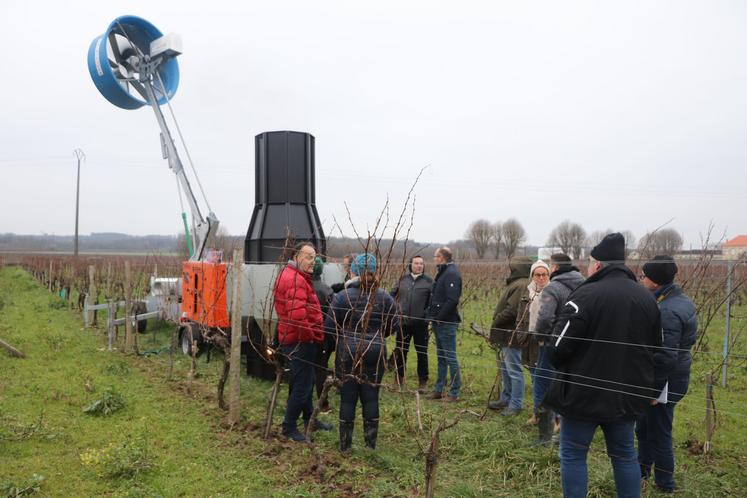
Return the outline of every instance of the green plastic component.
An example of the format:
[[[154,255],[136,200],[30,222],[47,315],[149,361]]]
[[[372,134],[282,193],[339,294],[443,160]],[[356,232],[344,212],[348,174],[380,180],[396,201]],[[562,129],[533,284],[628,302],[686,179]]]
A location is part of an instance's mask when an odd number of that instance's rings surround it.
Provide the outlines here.
[[[185,237],[187,245],[189,255],[190,259],[193,255],[193,249],[191,237],[188,226],[187,217],[186,213],[182,211],[182,216],[185,233]]]

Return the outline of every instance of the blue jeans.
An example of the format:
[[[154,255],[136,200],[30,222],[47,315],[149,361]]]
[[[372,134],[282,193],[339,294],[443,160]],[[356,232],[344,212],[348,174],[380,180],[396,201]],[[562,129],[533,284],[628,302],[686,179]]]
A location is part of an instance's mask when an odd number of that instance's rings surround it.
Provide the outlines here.
[[[548,346],[540,346],[538,355],[537,364],[532,373],[534,408],[535,412],[539,412],[543,408],[543,401],[551,382],[555,374],[554,370],[549,361],[549,350]]]
[[[520,410],[523,408],[523,401],[525,384],[524,383],[524,376],[522,368],[522,353],[521,348],[511,347],[501,347],[502,359],[500,365],[503,383],[503,388],[498,401],[506,403],[509,409]]]
[[[636,434],[638,442],[638,461],[640,465],[641,474],[643,478],[648,478],[651,473],[653,464],[656,485],[664,490],[673,491],[675,487],[674,472],[675,461],[672,445],[672,427],[675,404],[667,403],[647,407],[646,412],[636,423]]]
[[[606,441],[607,453],[611,460],[618,498],[640,498],[641,475],[633,442],[635,420],[621,420],[601,423],[576,420],[563,417],[561,421],[560,444],[561,476],[564,498],[586,498],[588,489],[587,453],[597,427],[601,426]]]
[[[434,387],[434,392],[442,393],[445,388],[447,369],[450,371],[449,396],[459,397],[461,385],[460,368],[456,354],[456,336],[458,327],[458,323],[434,323],[432,326],[436,342],[437,366],[437,381]]]
[[[283,432],[287,433],[297,429],[297,418],[303,413],[304,424],[308,422],[313,411],[313,404],[312,399],[315,375],[315,367],[314,363],[316,358],[318,345],[314,343],[298,343],[281,346],[281,352],[288,357],[290,369],[289,391],[288,401],[283,422]]]

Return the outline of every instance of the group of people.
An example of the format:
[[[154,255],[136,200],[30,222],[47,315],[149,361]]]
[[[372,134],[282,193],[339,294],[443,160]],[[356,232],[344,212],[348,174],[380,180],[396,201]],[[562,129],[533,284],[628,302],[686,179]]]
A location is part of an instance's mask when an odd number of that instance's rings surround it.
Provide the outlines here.
[[[675,405],[687,393],[692,359],[691,349],[696,340],[697,320],[695,306],[674,281],[678,268],[671,255],[659,255],[643,265],[641,274],[637,276],[625,265],[625,239],[620,233],[607,235],[592,251],[585,279],[566,254],[553,254],[549,264],[520,257],[510,260],[510,276],[494,314],[491,326],[491,340],[496,346],[503,387],[499,399],[488,404],[506,416],[520,414],[524,401],[524,368],[530,370],[534,403],[531,421],[539,426],[538,443],[549,446],[559,419],[561,474],[564,497],[585,497],[588,489],[587,453],[597,427],[602,429],[613,468],[617,494],[621,497],[640,497],[641,480],[654,476],[655,485],[660,491],[671,492],[675,490],[672,430]]]
[[[404,385],[407,355],[412,341],[417,354],[418,390],[424,394],[428,385],[428,357],[429,323],[434,333],[438,351],[438,379],[430,399],[458,400],[461,381],[456,353],[456,335],[460,319],[457,309],[461,294],[461,278],[448,248],[439,248],[433,255],[439,270],[434,280],[425,273],[425,262],[422,256],[411,257],[406,272],[390,292],[381,289],[377,274],[378,261],[374,255],[366,253],[346,257],[343,262],[346,272],[345,281],[329,287],[322,279],[323,264],[311,243],[300,243],[277,279],[274,291],[274,305],[278,317],[277,338],[280,351],[287,361],[290,374],[288,400],[282,428],[283,435],[294,441],[303,442],[307,438],[298,428],[298,417],[302,418],[305,428],[310,422],[313,410],[313,392],[316,385],[317,395],[321,400],[331,352],[335,352],[335,377],[339,382],[340,401],[339,418],[340,448],[344,453],[351,449],[356,407],[359,399],[362,405],[364,441],[367,447],[375,448],[378,434],[380,385],[386,369],[394,370],[398,385]],[[396,336],[394,352],[387,362],[385,340],[392,333]],[[332,426],[316,419],[311,430],[332,430]],[[330,411],[326,398],[321,407],[321,411]],[[451,381],[446,384],[446,374],[450,368]]]
[[[596,427],[602,427],[619,497],[640,496],[641,480],[654,476],[655,485],[662,491],[675,490],[672,427],[675,405],[687,392],[697,325],[695,306],[674,281],[678,268],[671,256],[657,256],[645,264],[637,277],[625,264],[625,241],[620,233],[609,234],[591,251],[586,279],[566,254],[552,254],[549,263],[516,256],[509,261],[510,274],[492,318],[489,339],[496,351],[502,386],[499,398],[487,406],[507,417],[523,412],[525,368],[530,372],[534,405],[529,422],[538,425],[538,445],[551,446],[558,429],[563,492],[566,497],[586,496],[588,481],[586,458]],[[368,252],[347,258],[347,280],[329,288],[320,279],[323,266],[311,243],[297,245],[294,256],[279,275],[275,288],[275,307],[278,317],[278,339],[282,353],[288,358],[290,374],[288,403],[283,424],[283,434],[294,441],[306,440],[297,427],[298,416],[308,425],[313,409],[312,400],[315,376],[320,396],[331,352],[335,352],[335,378],[339,381],[340,403],[339,415],[340,451],[347,452],[351,447],[357,401],[362,405],[364,442],[375,449],[379,423],[379,390],[385,370],[394,370],[398,386],[404,385],[407,356],[411,341],[415,345],[419,393],[428,392],[428,345],[430,332],[435,336],[438,371],[429,398],[450,403],[459,401],[462,382],[457,354],[457,333],[461,319],[458,311],[463,282],[450,250],[444,246],[434,251],[435,277],[426,276],[424,258],[412,257],[403,276],[389,292],[381,288],[377,276],[378,260]],[[395,350],[387,361],[385,339],[395,334]],[[314,429],[331,430],[331,426],[318,420]]]

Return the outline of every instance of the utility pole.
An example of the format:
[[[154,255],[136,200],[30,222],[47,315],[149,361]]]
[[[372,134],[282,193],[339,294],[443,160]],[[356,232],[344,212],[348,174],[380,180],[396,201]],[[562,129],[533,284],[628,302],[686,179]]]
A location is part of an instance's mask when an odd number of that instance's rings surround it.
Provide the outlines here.
[[[74,257],[77,258],[78,254],[79,210],[79,201],[80,179],[80,169],[81,161],[85,160],[85,156],[84,152],[79,148],[74,149],[74,154],[77,159],[77,172],[76,195],[75,225],[74,246]]]

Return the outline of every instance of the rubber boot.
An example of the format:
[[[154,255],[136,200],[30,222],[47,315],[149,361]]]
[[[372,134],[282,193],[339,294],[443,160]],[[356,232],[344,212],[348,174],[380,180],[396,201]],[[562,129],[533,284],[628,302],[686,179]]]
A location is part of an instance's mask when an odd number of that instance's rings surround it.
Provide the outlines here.
[[[377,438],[378,433],[379,419],[364,419],[364,437],[365,445],[370,448],[375,450]]]
[[[340,420],[339,429],[339,439],[340,451],[343,453],[349,453],[351,450],[352,440],[354,425],[354,421],[346,421]]]
[[[539,410],[538,419],[538,423],[539,437],[536,444],[543,446],[548,447],[552,446],[552,440],[554,425],[554,415],[552,411],[545,408]]]

